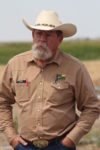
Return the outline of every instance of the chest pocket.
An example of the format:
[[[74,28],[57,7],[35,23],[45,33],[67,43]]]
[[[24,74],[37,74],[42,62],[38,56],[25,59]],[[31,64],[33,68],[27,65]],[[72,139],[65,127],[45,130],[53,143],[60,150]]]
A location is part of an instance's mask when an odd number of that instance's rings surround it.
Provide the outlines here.
[[[69,83],[65,81],[60,81],[62,82],[52,83],[51,84],[51,91],[53,91],[49,93],[51,93],[51,100],[53,103],[60,104],[64,104],[73,99],[73,91]]]
[[[16,96],[16,100],[20,101],[24,101],[29,99],[30,95],[30,83],[28,83],[28,85],[25,83],[16,83],[15,86]]]

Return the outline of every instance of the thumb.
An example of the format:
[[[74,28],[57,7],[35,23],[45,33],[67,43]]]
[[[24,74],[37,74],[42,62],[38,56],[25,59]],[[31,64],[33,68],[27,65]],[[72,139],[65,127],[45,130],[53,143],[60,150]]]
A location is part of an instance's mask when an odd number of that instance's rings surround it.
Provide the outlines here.
[[[20,137],[19,138],[19,142],[23,145],[25,146],[29,144],[25,141],[25,140]]]

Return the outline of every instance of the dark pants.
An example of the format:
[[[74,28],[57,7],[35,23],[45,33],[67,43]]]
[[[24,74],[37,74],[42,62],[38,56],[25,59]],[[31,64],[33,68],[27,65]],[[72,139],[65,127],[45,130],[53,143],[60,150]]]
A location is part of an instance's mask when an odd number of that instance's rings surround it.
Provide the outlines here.
[[[28,146],[22,146],[24,145],[20,144],[14,149],[17,150],[76,150],[76,148],[74,147],[72,148],[64,146],[61,142],[62,141],[56,141],[58,142],[51,143],[47,146],[49,147],[43,148],[38,148],[31,144],[26,145]]]

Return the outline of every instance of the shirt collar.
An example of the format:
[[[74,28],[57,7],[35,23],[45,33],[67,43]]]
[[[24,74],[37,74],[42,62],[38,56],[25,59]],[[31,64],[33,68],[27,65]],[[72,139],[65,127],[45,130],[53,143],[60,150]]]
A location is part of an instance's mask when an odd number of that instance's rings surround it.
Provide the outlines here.
[[[25,60],[27,63],[34,62],[34,58],[32,52],[32,50],[30,50],[29,54],[28,54],[26,58],[25,56]]]
[[[60,54],[60,50],[58,49],[55,56],[54,57],[48,64],[55,63],[56,63],[59,67],[61,63]]]
[[[58,49],[55,56],[54,57],[48,64],[55,63],[56,63],[59,67],[61,63],[61,59],[60,54],[61,53],[59,49]],[[35,62],[34,59],[32,52],[32,49],[29,54],[28,54],[26,58],[25,56],[25,60],[27,63],[34,62]]]

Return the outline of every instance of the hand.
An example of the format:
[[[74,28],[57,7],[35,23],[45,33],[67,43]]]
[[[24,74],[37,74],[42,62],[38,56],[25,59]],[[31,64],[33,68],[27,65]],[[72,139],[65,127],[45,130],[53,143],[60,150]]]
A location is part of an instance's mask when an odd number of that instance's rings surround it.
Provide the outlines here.
[[[11,146],[14,148],[17,147],[18,144],[22,144],[22,145],[26,146],[28,143],[21,138],[20,136],[16,136],[11,142]]]
[[[70,147],[74,147],[75,145],[72,140],[67,137],[66,137],[61,141],[63,145]]]

